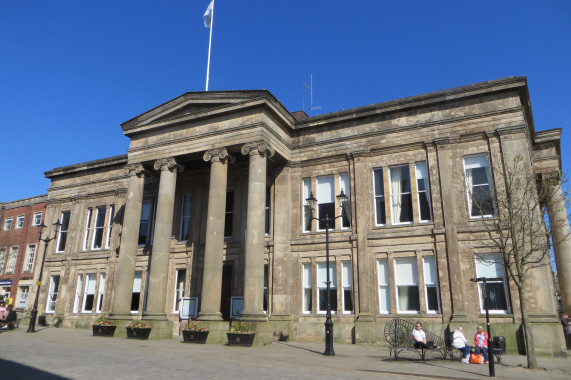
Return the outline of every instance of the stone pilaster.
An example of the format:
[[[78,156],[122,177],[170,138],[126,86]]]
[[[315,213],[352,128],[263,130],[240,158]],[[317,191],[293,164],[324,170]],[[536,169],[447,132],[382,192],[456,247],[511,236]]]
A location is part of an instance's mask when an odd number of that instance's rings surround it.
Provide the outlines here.
[[[266,158],[273,156],[273,149],[263,141],[244,145],[241,150],[242,154],[249,155],[248,195],[247,210],[245,256],[244,301],[244,308],[241,318],[249,320],[265,320],[266,316],[263,311],[264,267],[265,215],[266,175]]]
[[[232,159],[225,148],[209,150],[204,153],[203,160],[211,162],[211,167],[208,202],[206,236],[201,303],[199,318],[203,320],[217,321],[222,320],[222,315],[220,311],[221,289],[223,262],[224,232],[225,209],[226,203],[227,172],[228,162]]]
[[[160,172],[160,181],[154,232],[149,279],[147,303],[145,318],[155,317],[161,319],[166,319],[166,315],[165,306],[168,282],[168,273],[174,209],[176,184],[177,173],[182,172],[184,167],[171,157],[158,160],[154,163],[154,169]]]
[[[115,280],[114,281],[114,292],[113,301],[111,309],[111,317],[127,318],[131,318],[130,310],[131,304],[133,284],[135,271],[139,229],[144,187],[145,171],[141,164],[133,164],[126,167],[129,178],[123,222],[120,250]]]

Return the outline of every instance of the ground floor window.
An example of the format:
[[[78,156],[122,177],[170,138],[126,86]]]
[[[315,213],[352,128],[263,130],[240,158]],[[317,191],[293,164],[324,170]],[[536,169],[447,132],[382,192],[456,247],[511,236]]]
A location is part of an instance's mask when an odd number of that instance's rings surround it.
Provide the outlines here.
[[[318,292],[317,294],[318,298],[317,303],[318,307],[318,312],[323,313],[327,311],[327,263],[317,263],[317,280]],[[330,286],[329,294],[330,300],[330,304],[332,312],[336,312],[337,308],[337,279],[336,277],[337,273],[335,265],[335,262],[330,262],[329,268]]]
[[[348,314],[352,314],[354,309],[353,288],[353,284],[352,265],[350,261],[342,261],[342,275],[343,297],[343,313]]]
[[[378,267],[378,275],[379,297],[379,312],[382,314],[391,314],[390,284],[390,280],[388,260],[386,259],[379,259],[377,263]]]
[[[501,280],[487,282],[478,284],[480,303],[480,309],[483,314],[485,312],[484,295],[487,294],[488,300],[488,309],[490,313],[510,313],[508,301],[504,267],[501,254],[486,254],[484,255],[476,255],[475,259],[476,263],[476,271],[477,277],[498,278]]]
[[[137,313],[139,309],[140,300],[141,295],[142,281],[142,272],[140,271],[136,271],[135,274],[133,283],[133,287],[131,305],[131,313]]]
[[[105,286],[105,281],[106,277],[105,273],[101,273],[100,276],[99,286],[98,293],[97,301],[96,312],[100,313],[101,311]]]
[[[311,263],[305,263],[302,265],[303,285],[302,283],[303,294],[302,296],[303,300],[302,311],[307,314],[312,312],[312,278]]]
[[[27,306],[28,299],[29,293],[29,286],[21,286],[19,289],[19,295],[18,299],[17,308],[26,308]]]
[[[176,273],[174,299],[173,312],[178,313],[180,309],[182,300],[183,296],[184,298],[186,279],[186,269],[177,269]]]
[[[50,277],[50,282],[48,294],[48,298],[46,308],[46,313],[53,313],[55,310],[59,287],[60,277],[59,275],[55,275]]]
[[[268,264],[264,264],[264,285],[263,306],[263,310],[266,315],[268,311],[269,299],[269,268]]]

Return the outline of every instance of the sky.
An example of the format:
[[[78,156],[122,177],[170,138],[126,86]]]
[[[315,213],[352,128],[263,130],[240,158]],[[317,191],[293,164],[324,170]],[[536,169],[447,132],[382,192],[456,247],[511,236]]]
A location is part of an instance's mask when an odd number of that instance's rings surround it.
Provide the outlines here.
[[[291,112],[305,108],[306,112],[316,115],[512,76],[527,76],[536,131],[563,127],[562,144],[563,171],[568,172],[571,159],[571,0],[542,0],[417,1],[265,0],[215,0],[209,90],[267,89]],[[208,55],[209,29],[205,28],[202,18],[210,0],[51,0],[0,1],[0,144],[5,161],[0,181],[0,203],[48,193],[49,181],[43,173],[55,168],[127,153],[129,141],[119,125],[188,91],[204,91]],[[313,106],[322,108],[310,111],[310,93],[302,84],[310,85],[313,78]]]

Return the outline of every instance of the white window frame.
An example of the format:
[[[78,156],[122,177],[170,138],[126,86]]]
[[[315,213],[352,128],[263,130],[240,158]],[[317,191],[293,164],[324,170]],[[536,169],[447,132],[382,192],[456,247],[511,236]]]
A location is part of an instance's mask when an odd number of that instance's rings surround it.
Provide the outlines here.
[[[6,274],[13,273],[15,272],[15,268],[16,266],[19,249],[19,246],[11,246],[10,248],[10,252],[8,258],[8,260],[5,271]]]
[[[424,256],[423,259],[423,263],[425,294],[425,299],[426,309],[428,314],[440,314],[440,304],[438,282],[438,273],[436,264],[436,260],[435,256]],[[428,289],[430,288],[434,288],[436,293],[436,300],[438,309],[429,309],[429,302]]]
[[[352,263],[349,261],[341,261],[342,271],[342,314],[353,314],[355,305],[354,299],[353,282],[353,278]],[[346,309],[348,308],[347,301],[347,291],[349,292],[351,299],[352,308],[349,310]]]
[[[4,230],[11,230],[13,222],[13,217],[6,217],[4,223]]]
[[[302,206],[302,230],[305,234],[311,232],[312,228],[312,220],[309,220],[311,213],[311,209],[309,205],[308,206],[306,200],[312,192],[311,181],[310,177],[302,180],[302,198],[301,202]],[[309,225],[309,228],[306,227]]]
[[[377,168],[373,170],[373,186],[374,194],[373,192],[374,202],[374,208],[375,226],[385,226],[387,218],[386,211],[386,195],[384,189],[384,179],[385,175],[384,170],[381,166],[381,168]],[[382,200],[383,204],[383,211],[385,211],[385,223],[378,223],[379,216],[377,210],[377,202]],[[376,173],[380,173],[381,177],[381,180],[379,185],[381,189],[377,189]]]
[[[192,194],[188,193],[183,195],[182,199],[181,210],[180,228],[179,235],[179,241],[186,241],[190,240],[191,236],[191,223],[192,201]],[[187,232],[188,236],[185,240],[184,236],[185,232]],[[188,202],[188,208],[185,214],[185,208],[187,205]],[[185,226],[186,228],[189,231],[185,231]]]
[[[50,281],[47,301],[46,304],[46,308],[45,312],[50,314],[54,314],[57,301],[58,294],[59,288],[60,278],[59,274],[50,276]]]
[[[417,201],[419,221],[422,223],[431,222],[433,218],[432,213],[431,201],[430,184],[428,169],[426,162],[422,161],[415,163],[415,178],[417,186]],[[421,196],[425,194],[428,205],[429,219],[422,219],[421,204]],[[425,190],[420,190],[419,181],[423,181]]]
[[[61,253],[65,252],[65,246],[67,243],[67,237],[69,229],[71,215],[71,211],[62,211],[61,215],[59,220],[61,224],[58,234],[57,242],[56,247],[56,253]],[[64,242],[63,247],[60,247],[61,243],[62,237],[64,237]]]
[[[390,274],[389,264],[388,259],[377,259],[377,278],[379,290],[379,314],[391,314],[391,307]],[[383,294],[385,295],[383,300]]]
[[[23,272],[32,272],[34,267],[34,263],[36,256],[37,249],[37,245],[35,244],[28,244],[27,247],[25,266],[23,270]]]
[[[467,199],[468,212],[470,219],[475,219],[486,218],[495,216],[496,212],[495,196],[492,184],[492,176],[490,162],[486,154],[479,154],[464,156],[463,159],[464,170]],[[472,215],[472,201],[473,185],[470,185],[469,181],[468,170],[476,169],[479,168],[486,168],[487,183],[476,185],[480,187],[487,186],[491,197],[493,212],[492,214],[476,215]]]
[[[398,313],[407,314],[420,314],[420,297],[418,275],[418,267],[416,257],[404,257],[400,258],[394,258],[394,266],[395,286],[397,302],[396,303]],[[409,287],[413,287],[416,286],[418,291],[419,297],[418,301],[419,309],[417,310],[405,310],[401,309],[400,298],[399,299],[400,292],[400,288]],[[399,276],[399,268],[403,267],[407,262],[411,264],[410,276],[408,276],[410,281],[405,280],[407,276]]]
[[[88,208],[86,218],[85,228],[85,232],[83,246],[83,251],[87,250],[90,232],[91,226],[92,210],[93,212],[92,208]]]
[[[85,273],[85,284],[83,293],[82,308],[82,313],[92,313],[96,307],[96,302],[97,302],[96,298],[97,289],[96,285],[97,285],[97,273]],[[86,309],[86,304],[88,296],[93,296],[92,304],[90,309]]]
[[[96,206],[96,212],[94,220],[92,237],[91,250],[101,250],[104,245],[103,242],[105,227],[105,219],[107,208],[106,206]],[[96,239],[100,232],[101,239],[97,248],[96,246]]]
[[[224,223],[224,239],[232,239],[234,231],[234,218],[236,205],[235,202],[235,193],[234,189],[227,189],[226,194],[225,210]],[[230,217],[230,228],[229,235],[226,234],[226,220]],[[228,199],[232,199],[232,206],[230,210]]]
[[[412,183],[411,185],[412,178],[409,164],[402,164],[402,165],[389,166],[389,181],[390,201],[391,219],[393,225],[406,225],[414,223],[412,195]],[[394,208],[395,202],[396,204],[395,198],[400,197],[401,201],[404,195],[410,195],[410,202],[411,220],[403,222],[397,221],[397,216]],[[406,172],[408,173],[409,183],[409,191],[403,191],[402,189],[397,193],[393,193],[393,177],[394,175],[393,170],[397,169],[402,170],[402,168],[406,168]]]
[[[325,314],[327,309],[321,310],[320,307],[320,303],[321,299],[320,290],[327,290],[327,283],[326,285],[327,278],[327,269],[326,271],[327,266],[325,261],[323,262],[317,262],[317,303],[316,308],[318,314]],[[330,261],[329,265],[330,277],[331,284],[330,285],[330,292],[331,296],[337,297],[337,270],[335,261]],[[332,304],[332,314],[337,314],[337,308],[334,308]],[[338,308],[339,302],[338,298],[336,303]],[[321,271],[320,268],[324,268]]]
[[[340,173],[339,176],[339,180],[340,192],[342,191],[348,199],[347,202],[347,206],[350,207],[351,192],[350,189],[350,178],[348,173]],[[345,217],[340,218],[341,220],[341,229],[347,230],[351,228],[351,221],[349,217],[351,215],[347,215],[348,225],[345,225]],[[343,208],[341,204],[338,205],[339,209],[339,215],[343,215]],[[334,198],[335,200],[335,195]]]
[[[27,306],[28,301],[29,297],[29,293],[30,287],[28,286],[19,286],[19,292],[17,308],[20,308],[25,309]]]
[[[316,217],[319,219],[325,218],[325,215],[320,215],[320,205],[325,204],[333,204],[333,215],[329,215],[330,220],[329,225],[330,226],[329,230],[335,230],[335,179],[333,175],[326,175],[317,177],[316,182],[317,183],[316,188],[315,196],[317,200],[316,211],[315,209]],[[317,220],[317,232],[325,232],[326,228],[320,228],[320,222],[321,221]],[[330,191],[326,191],[326,182],[330,182]]]
[[[100,273],[99,278],[99,282],[97,296],[96,313],[100,313],[101,311],[103,300],[105,286],[106,274],[104,273]]]
[[[307,263],[302,263],[302,314],[312,314],[312,266],[310,262],[305,262]]]
[[[1,249],[0,247],[0,274],[4,272],[5,266],[6,261],[7,249],[6,247],[2,247]]]
[[[108,218],[107,233],[105,241],[105,248],[108,249],[110,248],[110,243],[112,235],[113,224],[113,220],[115,211],[115,205],[110,205]]]
[[[75,297],[73,311],[73,313],[78,313],[79,311],[79,304],[80,304],[83,292],[83,274],[78,274],[78,280],[77,278]]]
[[[35,212],[33,216],[32,226],[39,226],[41,225],[42,217],[43,213],[41,211],[39,212]]]
[[[180,308],[180,304],[185,294],[186,282],[186,275],[187,271],[186,268],[180,268],[175,270],[175,279],[174,292],[173,309],[173,313],[179,313]]]
[[[503,310],[491,309],[487,311],[491,314],[509,314],[511,308],[504,266],[501,254],[499,253],[489,253],[481,255],[479,254],[475,256],[475,261],[476,277],[501,278],[504,280],[500,281],[489,281],[488,284],[499,283],[503,283],[503,290],[506,303],[507,309]],[[485,310],[483,302],[482,291],[483,283],[478,283],[478,294],[480,309],[480,313],[485,313]],[[478,267],[480,261],[482,266],[486,266],[487,268]],[[491,268],[495,265],[495,270]],[[492,276],[487,276],[488,273]]]
[[[25,215],[18,215],[15,229],[22,229],[24,225],[25,217]]]
[[[136,314],[139,312],[139,308],[141,304],[141,301],[144,296],[142,293],[142,284],[143,272],[139,270],[140,271],[135,271],[135,273],[133,281],[133,287],[132,294],[139,292],[139,303],[137,307],[137,310],[130,310],[131,314]]]

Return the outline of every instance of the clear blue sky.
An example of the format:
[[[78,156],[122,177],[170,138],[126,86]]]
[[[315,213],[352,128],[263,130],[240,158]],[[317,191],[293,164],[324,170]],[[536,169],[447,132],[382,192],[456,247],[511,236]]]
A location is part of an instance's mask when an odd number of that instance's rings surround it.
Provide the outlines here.
[[[210,90],[269,89],[291,112],[302,108],[303,82],[308,83],[313,72],[314,104],[323,107],[316,113],[326,113],[514,75],[528,77],[536,130],[563,127],[563,169],[569,170],[571,143],[571,1],[480,0],[476,2],[458,1],[393,1],[363,0],[354,2],[329,0],[248,1],[216,0],[214,20]],[[202,16],[210,0],[107,0],[89,1],[67,0],[28,0],[0,2],[0,138],[4,163],[0,183],[0,201],[9,201],[47,193],[49,182],[42,173],[54,168],[127,153],[128,141],[123,135],[119,124],[186,92],[204,90],[209,32],[204,26]]]

